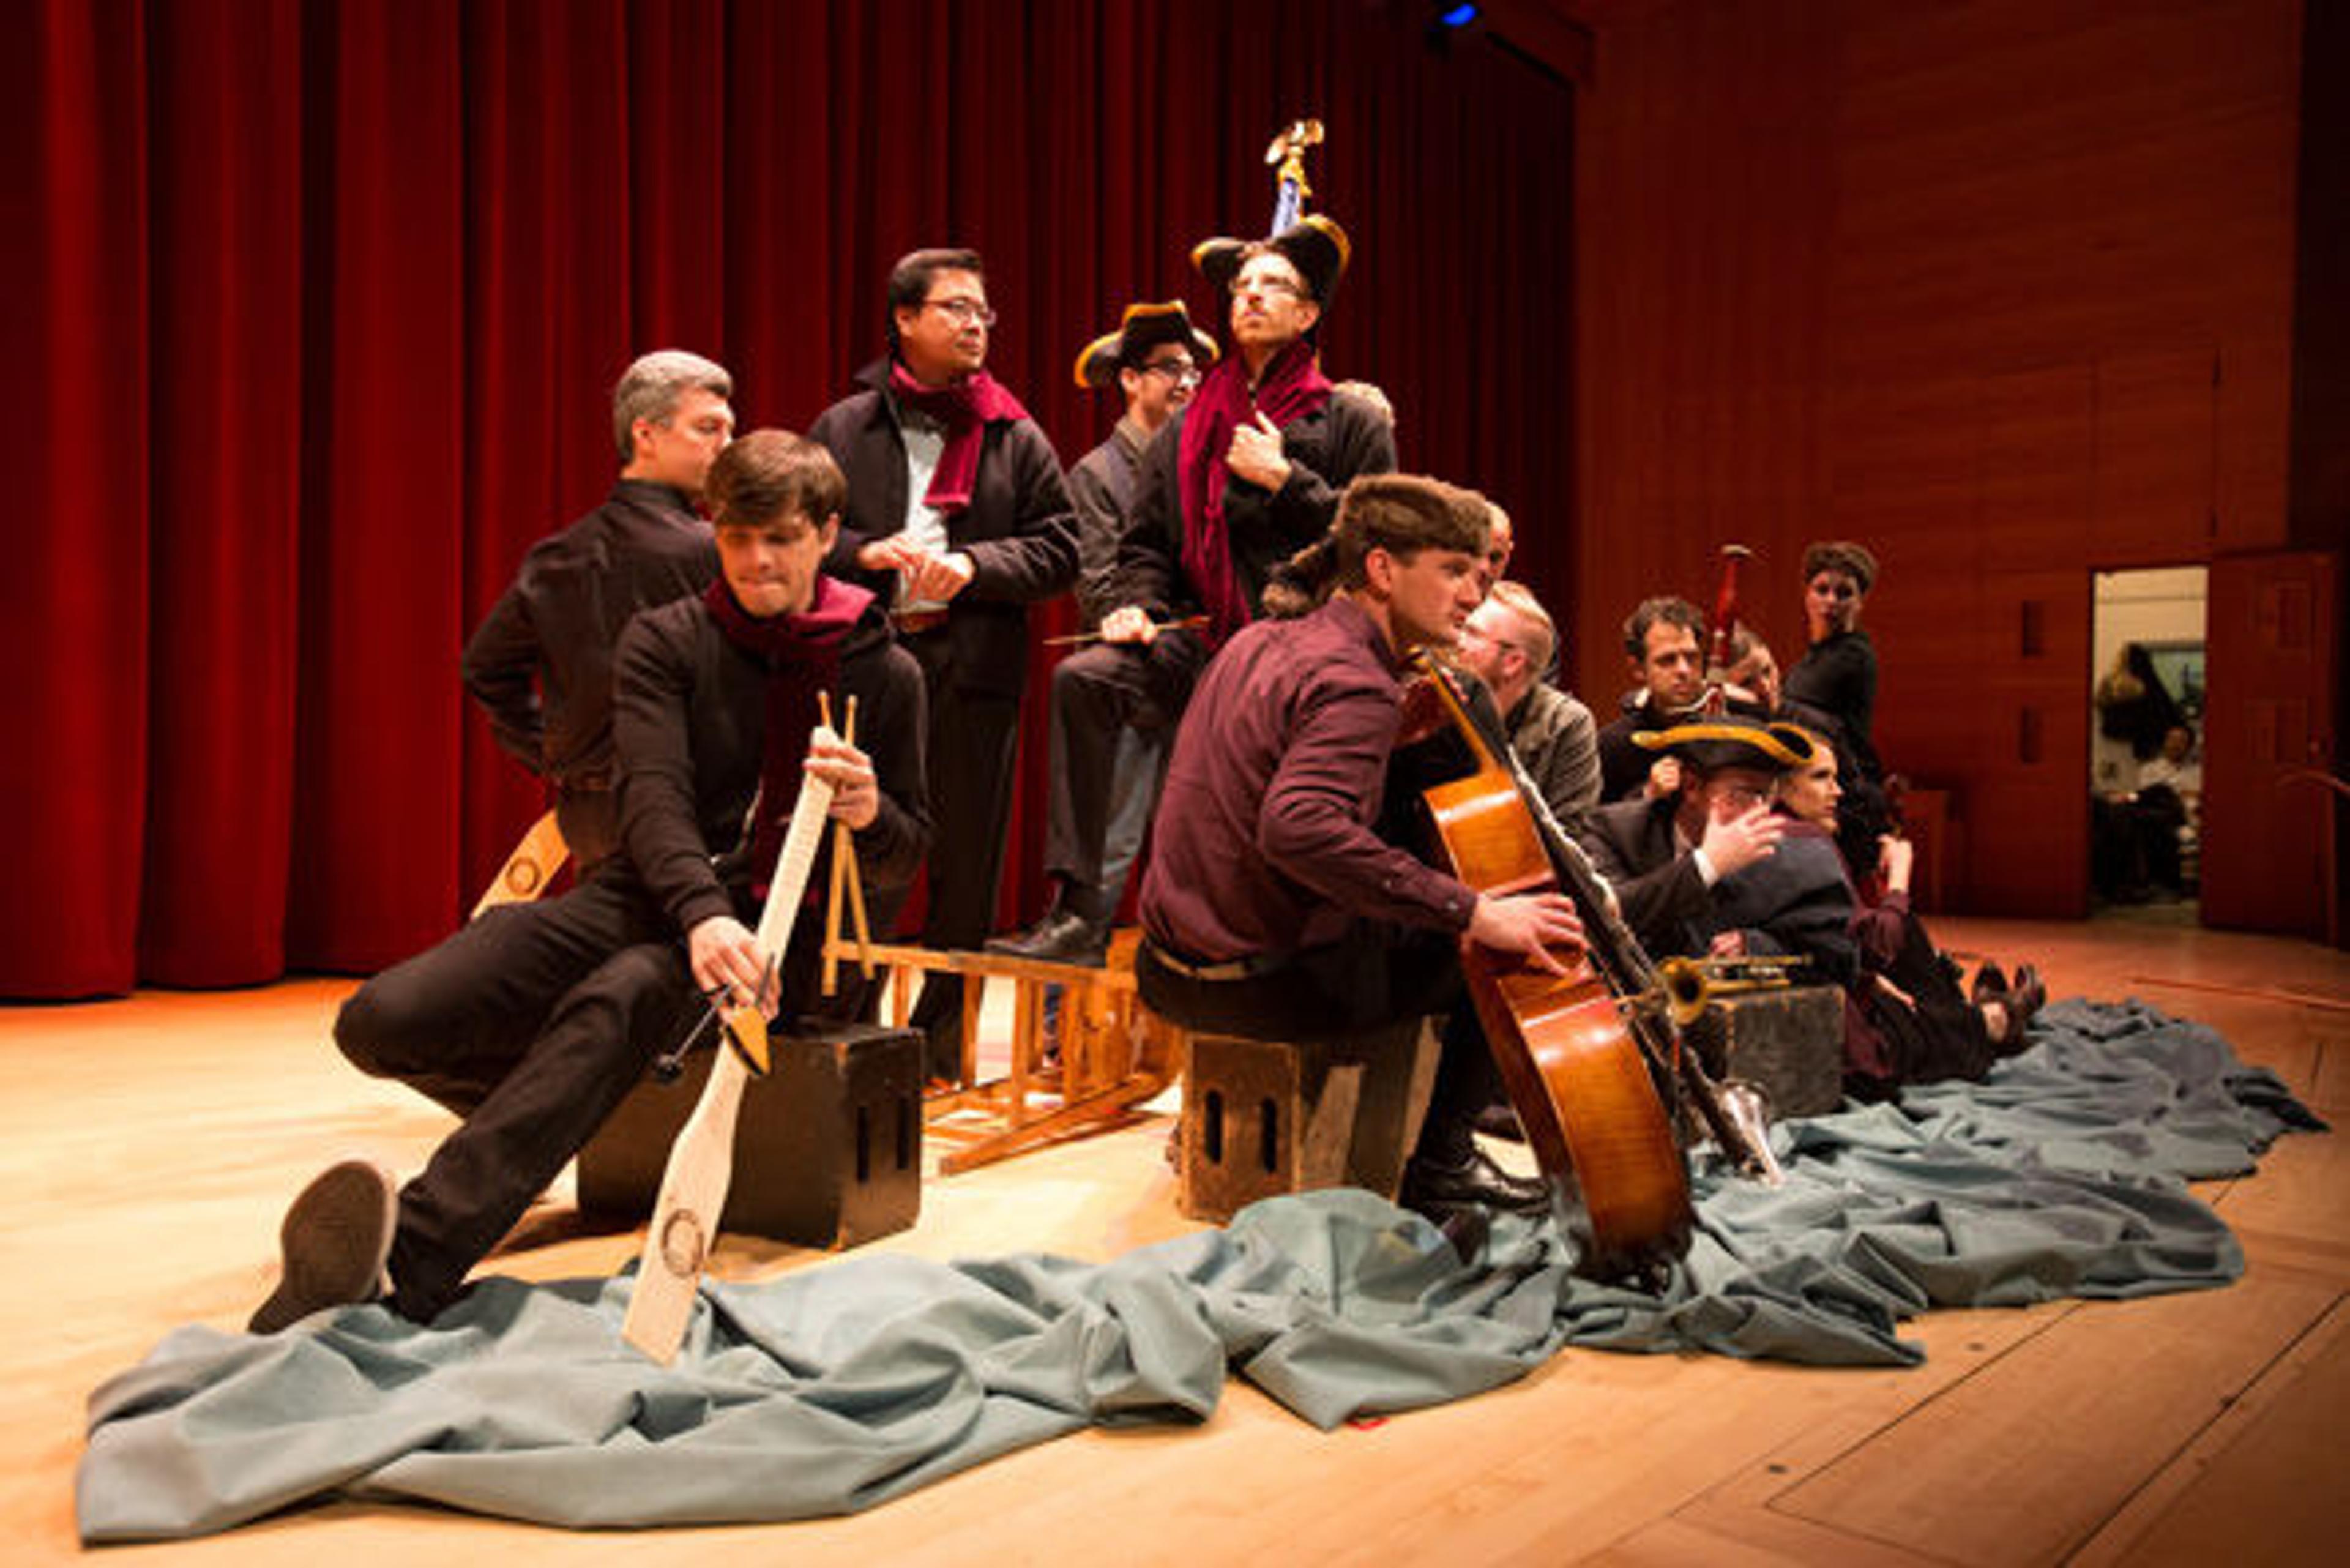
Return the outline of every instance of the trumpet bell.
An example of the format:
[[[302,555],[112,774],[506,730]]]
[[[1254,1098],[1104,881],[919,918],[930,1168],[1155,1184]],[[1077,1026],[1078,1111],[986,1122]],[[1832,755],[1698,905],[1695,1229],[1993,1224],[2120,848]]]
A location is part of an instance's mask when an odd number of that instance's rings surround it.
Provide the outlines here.
[[[1756,1084],[1743,1079],[1724,1081],[1719,1087],[1717,1096],[1720,1106],[1736,1132],[1742,1148],[1722,1152],[1738,1162],[1747,1173],[1773,1188],[1783,1185],[1786,1176],[1771,1146],[1769,1135],[1771,1115],[1768,1095]]]

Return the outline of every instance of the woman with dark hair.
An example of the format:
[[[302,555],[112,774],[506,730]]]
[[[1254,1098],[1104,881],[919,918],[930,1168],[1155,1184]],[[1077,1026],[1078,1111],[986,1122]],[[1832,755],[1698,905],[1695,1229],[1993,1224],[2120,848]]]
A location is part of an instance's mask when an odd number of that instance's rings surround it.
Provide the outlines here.
[[[2012,988],[1995,964],[1981,964],[1970,989],[1961,987],[1958,963],[1936,949],[1908,902],[1913,847],[1908,840],[1889,834],[1882,839],[1875,869],[1884,889],[1872,905],[1856,895],[1851,933],[1859,950],[1859,974],[1848,991],[1847,1028],[1874,1036],[1875,1050],[1847,1051],[1847,1060],[1889,1062],[1891,1075],[1884,1086],[1950,1078],[1981,1079],[1994,1060],[2023,1048],[2025,1025],[2045,999],[2044,987],[2032,965],[2019,965]],[[1825,833],[1835,832],[1841,793],[1834,748],[1825,738],[1814,734],[1814,758],[1782,776],[1776,809]]]
[[[1877,661],[1871,640],[1859,623],[1866,599],[1878,575],[1877,560],[1865,545],[1842,540],[1813,542],[1804,555],[1804,607],[1809,645],[1783,678],[1783,708],[1797,722],[1821,729],[1842,754],[1841,799],[1835,831],[1848,867],[1872,865],[1878,841],[1897,826],[1887,794],[1884,770],[1873,745],[1873,717],[1877,687]]]

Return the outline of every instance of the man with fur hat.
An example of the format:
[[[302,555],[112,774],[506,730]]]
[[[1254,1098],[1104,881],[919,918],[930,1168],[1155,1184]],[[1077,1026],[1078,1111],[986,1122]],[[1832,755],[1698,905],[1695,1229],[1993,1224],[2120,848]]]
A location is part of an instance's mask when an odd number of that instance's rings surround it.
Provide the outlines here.
[[[1356,481],[1345,493],[1336,528],[1337,588],[1324,604],[1296,619],[1264,619],[1243,628],[1211,664],[1177,735],[1140,906],[1147,938],[1135,967],[1141,995],[1155,1012],[1190,1028],[1284,1043],[1351,1036],[1464,1006],[1457,957],[1464,939],[1560,974],[1582,945],[1582,924],[1570,900],[1555,891],[1486,896],[1378,836],[1403,692],[1400,673],[1419,649],[1453,646],[1482,596],[1476,565],[1489,544],[1488,511],[1482,498],[1427,478],[1386,474]],[[1502,1170],[1477,1148],[1471,1132],[1492,1091],[1490,1064],[1472,1031],[1448,1033],[1430,1103],[1404,1176],[1401,1201],[1436,1216],[1465,1205],[1541,1210],[1550,1204],[1547,1186]]]
[[[1849,931],[1853,899],[1833,842],[1822,836],[1790,834],[1788,819],[1771,810],[1777,779],[1814,756],[1810,737],[1794,725],[1728,718],[1641,732],[1636,739],[1644,749],[1674,756],[1680,763],[1677,789],[1669,795],[1603,805],[1584,822],[1578,836],[1598,871],[1614,887],[1627,923],[1645,947],[1657,955],[1805,953],[1813,960],[1814,978],[1843,985],[1852,979],[1857,957]]]
[[[1084,623],[1102,639],[1065,659],[1054,671],[1045,869],[1055,882],[1052,903],[1028,932],[989,942],[990,950],[1037,960],[1098,961],[1106,952],[1111,922],[1149,817],[1173,725],[1197,674],[1204,649],[1195,637],[1144,639],[1143,617],[1119,608],[1113,588],[1117,544],[1131,515],[1139,459],[1149,441],[1191,400],[1203,367],[1219,357],[1213,340],[1192,326],[1181,302],[1128,306],[1118,329],[1094,339],[1076,358],[1076,378],[1080,387],[1122,391],[1125,411],[1108,438],[1069,469],[1068,485],[1077,519],[1081,566],[1076,596]]]
[[[1218,645],[1261,613],[1264,587],[1274,569],[1302,547],[1323,539],[1336,516],[1340,494],[1356,477],[1396,470],[1392,426],[1371,405],[1335,389],[1321,372],[1314,337],[1348,262],[1349,244],[1339,224],[1316,213],[1264,241],[1208,241],[1194,251],[1193,261],[1209,282],[1230,296],[1231,355],[1205,377],[1194,400],[1155,439],[1144,458],[1135,516],[1118,554],[1122,625],[1144,625],[1203,613],[1210,646]]]

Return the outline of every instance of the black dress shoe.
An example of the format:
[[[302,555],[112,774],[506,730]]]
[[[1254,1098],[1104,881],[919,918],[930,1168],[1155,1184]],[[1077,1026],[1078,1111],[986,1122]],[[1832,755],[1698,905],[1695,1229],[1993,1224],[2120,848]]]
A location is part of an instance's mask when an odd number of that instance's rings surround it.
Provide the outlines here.
[[[1972,981],[1969,1000],[1977,1004],[2002,997],[2009,989],[2007,978],[1996,963],[1986,961],[1978,970]]]
[[[1105,961],[1111,932],[1109,920],[1090,919],[1063,907],[1055,907],[1027,931],[1016,936],[991,940],[985,944],[988,951],[1034,961],[1067,962],[1097,966]]]
[[[2006,1025],[1996,1045],[1997,1053],[2002,1056],[2015,1055],[2029,1045],[2026,1028],[2032,1017],[2044,1005],[2046,998],[2045,986],[2033,965],[2019,965],[2013,988],[2003,995],[1993,999],[2002,1003],[2007,1014]]]
[[[1400,1205],[1440,1220],[1446,1212],[1467,1205],[1524,1213],[1546,1212],[1551,1205],[1551,1188],[1544,1178],[1513,1176],[1479,1150],[1458,1165],[1444,1165],[1417,1155],[1407,1163],[1398,1200]]]

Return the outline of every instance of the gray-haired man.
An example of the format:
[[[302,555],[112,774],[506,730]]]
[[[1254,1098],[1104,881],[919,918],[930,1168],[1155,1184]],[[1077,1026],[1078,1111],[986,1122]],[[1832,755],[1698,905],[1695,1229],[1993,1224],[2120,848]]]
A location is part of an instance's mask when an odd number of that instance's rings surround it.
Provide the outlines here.
[[[462,659],[464,684],[485,711],[498,743],[552,786],[558,824],[581,873],[619,847],[613,767],[611,660],[620,632],[638,611],[702,591],[718,573],[711,527],[693,510],[712,463],[733,435],[732,379],[719,364],[679,349],[645,354],[630,365],[613,391],[613,421],[622,472],[603,504],[530,549],[512,583],[473,635]]]

